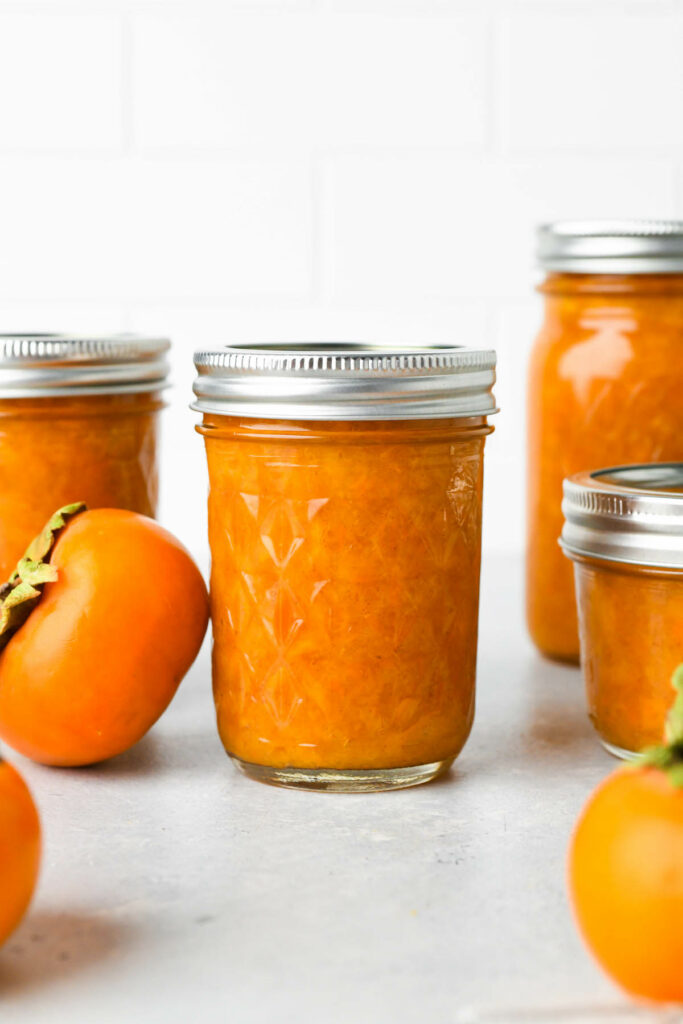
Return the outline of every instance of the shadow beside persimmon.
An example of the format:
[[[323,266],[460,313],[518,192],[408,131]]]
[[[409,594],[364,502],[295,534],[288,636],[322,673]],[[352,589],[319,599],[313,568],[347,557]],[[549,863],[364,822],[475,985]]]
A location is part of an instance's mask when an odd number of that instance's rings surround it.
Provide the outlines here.
[[[135,939],[135,928],[127,923],[81,912],[31,911],[22,925],[0,950],[0,1001],[68,980],[72,976],[116,956],[121,949],[128,946]]]
[[[153,730],[127,751],[110,759],[89,765],[62,768],[51,766],[50,771],[100,776],[103,780],[114,779],[123,781],[136,778],[155,777],[181,772],[185,774],[189,771],[210,770],[229,763],[216,734],[198,732],[171,737],[162,731]]]

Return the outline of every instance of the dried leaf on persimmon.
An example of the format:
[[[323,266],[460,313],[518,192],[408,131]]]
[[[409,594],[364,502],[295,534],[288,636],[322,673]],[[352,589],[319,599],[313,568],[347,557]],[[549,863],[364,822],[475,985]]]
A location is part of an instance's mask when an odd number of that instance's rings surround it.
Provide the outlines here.
[[[57,581],[58,575],[56,568],[50,564],[49,560],[60,533],[74,517],[86,510],[86,505],[82,502],[66,505],[55,513],[38,536],[31,542],[8,582],[0,587],[0,651],[5,647],[11,638],[24,623],[40,600],[45,583]]]

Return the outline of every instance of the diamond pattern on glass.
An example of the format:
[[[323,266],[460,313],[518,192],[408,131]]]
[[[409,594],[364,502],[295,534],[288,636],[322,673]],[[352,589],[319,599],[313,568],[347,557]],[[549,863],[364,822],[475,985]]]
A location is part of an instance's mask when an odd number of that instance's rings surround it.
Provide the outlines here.
[[[230,752],[257,764],[370,768],[368,753],[383,765],[416,764],[451,756],[462,744],[471,724],[477,625],[481,439],[458,443],[356,443],[350,425],[344,443],[311,445],[297,439],[263,445],[251,440],[225,444],[219,465],[213,465],[211,501],[216,702],[223,741]]]

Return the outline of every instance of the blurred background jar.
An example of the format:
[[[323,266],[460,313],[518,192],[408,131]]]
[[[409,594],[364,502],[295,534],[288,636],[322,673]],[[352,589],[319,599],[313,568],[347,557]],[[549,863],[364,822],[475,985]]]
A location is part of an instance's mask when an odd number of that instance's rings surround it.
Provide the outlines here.
[[[0,578],[6,580],[31,539],[40,531],[56,508],[75,501],[85,501],[89,507],[119,507],[155,516],[158,493],[157,441],[159,412],[168,371],[167,353],[170,346],[168,340],[127,336],[89,338],[60,335],[0,335]]]
[[[446,771],[466,741],[473,722],[477,644],[484,440],[491,430],[486,417],[496,411],[493,395],[495,353],[443,345],[391,350],[364,344],[230,347],[196,354],[195,408],[202,413],[210,482],[209,519],[214,696],[220,737],[233,762],[251,778],[287,786],[353,791],[399,788],[425,782]]]
[[[663,740],[665,723],[673,698],[671,675],[683,659],[683,462],[619,467],[575,475],[564,483],[562,547],[574,562],[582,665],[585,678],[589,715],[605,747],[616,756],[629,757]]]
[[[538,230],[538,260],[546,275],[539,289],[545,300],[545,317],[530,360],[528,392],[527,622],[532,639],[544,656],[578,663],[579,641],[572,571],[557,544],[562,526],[562,482],[565,477],[584,470],[616,464],[683,460],[683,222],[611,221],[549,224]]]

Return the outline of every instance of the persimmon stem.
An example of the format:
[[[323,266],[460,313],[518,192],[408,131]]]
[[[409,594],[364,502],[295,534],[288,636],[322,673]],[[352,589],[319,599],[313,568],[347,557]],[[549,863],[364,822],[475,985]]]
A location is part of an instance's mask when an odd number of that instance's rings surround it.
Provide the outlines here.
[[[667,719],[665,735],[667,744],[672,745],[683,745],[683,663],[675,669],[672,678],[672,684],[677,693],[675,700],[670,711]]]
[[[63,507],[54,514],[39,535],[33,540],[8,581],[0,587],[0,652],[5,647],[11,638],[24,623],[40,600],[44,585],[56,581],[58,575],[55,567],[50,564],[50,558],[59,535],[73,518],[87,509],[85,503],[80,502]]]
[[[674,671],[671,682],[676,694],[675,698],[666,721],[664,743],[660,745],[647,748],[634,763],[637,766],[646,766],[658,768],[666,773],[674,786],[683,789],[683,662]]]

